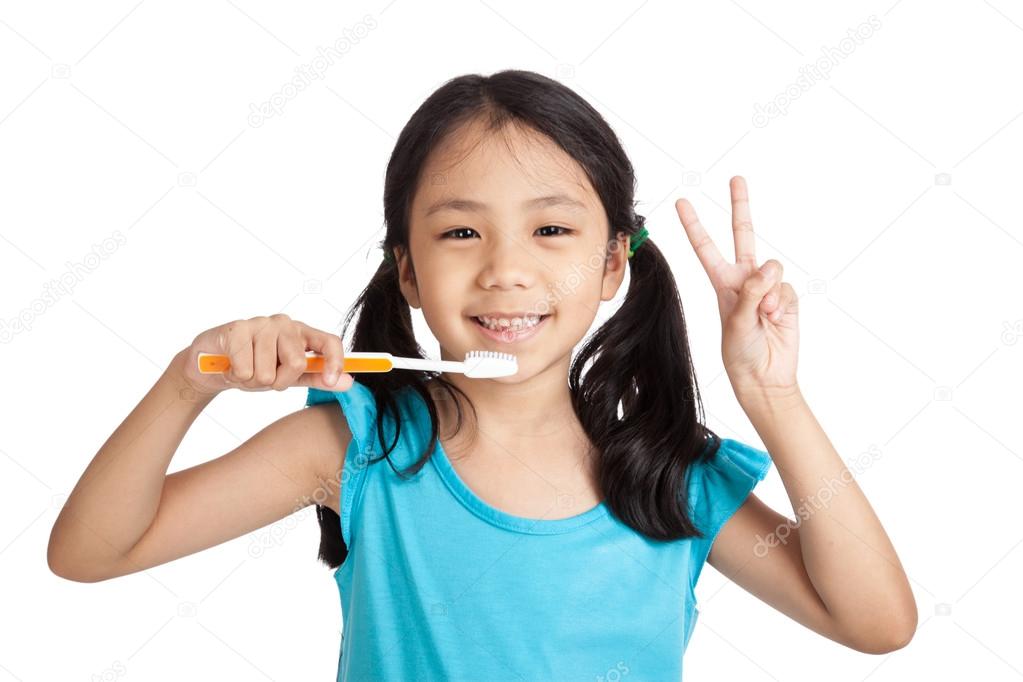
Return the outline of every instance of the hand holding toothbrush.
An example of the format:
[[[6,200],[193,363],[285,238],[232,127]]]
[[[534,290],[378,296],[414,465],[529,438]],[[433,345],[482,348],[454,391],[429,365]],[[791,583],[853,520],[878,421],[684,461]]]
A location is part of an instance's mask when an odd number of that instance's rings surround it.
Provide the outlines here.
[[[722,323],[722,352],[725,370],[740,402],[746,396],[785,396],[797,391],[798,319],[798,297],[790,284],[782,281],[782,264],[771,258],[758,267],[755,255],[755,241],[750,214],[746,182],[740,175],[730,180],[735,263],[727,262],[705,230],[689,200],[677,199],[675,207],[688,237],[716,292]]]
[[[393,369],[463,373],[470,378],[488,379],[512,376],[519,371],[515,355],[493,351],[468,351],[463,361],[397,357],[387,352],[344,352],[340,337],[311,327],[281,314],[228,323],[202,332],[182,354],[184,381],[197,393],[210,397],[230,387],[248,391],[283,390],[292,386],[306,386],[331,391],[348,391],[355,382],[350,372],[387,372]],[[308,350],[321,353],[307,356]]]
[[[344,391],[351,388],[354,378],[342,370],[345,360],[341,339],[337,335],[311,327],[284,314],[275,314],[228,322],[200,333],[183,353],[182,369],[187,385],[199,394],[214,395],[226,389],[235,388],[245,391],[283,390],[293,386],[315,387],[323,390]],[[311,350],[321,355],[311,357],[305,353]]]

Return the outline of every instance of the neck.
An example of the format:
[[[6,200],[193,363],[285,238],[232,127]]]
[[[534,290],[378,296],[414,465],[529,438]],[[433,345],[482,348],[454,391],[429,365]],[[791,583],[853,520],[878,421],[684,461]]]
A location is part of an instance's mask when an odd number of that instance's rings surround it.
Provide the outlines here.
[[[567,380],[567,361],[549,367],[522,382],[510,383],[505,379],[473,379],[458,373],[443,373],[444,379],[463,391],[475,408],[478,421],[474,423],[472,411],[456,391],[455,396],[462,406],[464,436],[460,433],[455,437],[459,442],[472,441],[475,432],[475,444],[484,450],[501,450],[531,458],[549,459],[552,453],[576,453],[588,443],[573,407]],[[446,391],[433,392],[442,424],[450,425],[443,433],[450,436],[456,422],[456,412]]]

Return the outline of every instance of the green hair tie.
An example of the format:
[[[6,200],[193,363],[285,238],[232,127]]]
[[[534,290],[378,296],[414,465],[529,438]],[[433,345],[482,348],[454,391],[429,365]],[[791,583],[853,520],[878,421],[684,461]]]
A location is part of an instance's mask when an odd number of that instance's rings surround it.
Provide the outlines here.
[[[640,247],[649,235],[649,233],[644,225],[630,240],[630,249],[628,255],[629,259],[634,255],[635,251]]]

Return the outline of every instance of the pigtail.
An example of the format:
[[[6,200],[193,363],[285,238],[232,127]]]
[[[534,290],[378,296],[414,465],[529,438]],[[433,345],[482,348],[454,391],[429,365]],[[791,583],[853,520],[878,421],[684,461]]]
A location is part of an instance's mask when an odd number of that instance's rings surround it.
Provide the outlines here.
[[[385,459],[399,477],[406,478],[418,472],[428,460],[438,438],[438,415],[425,383],[432,378],[433,383],[445,389],[453,398],[453,391],[464,393],[437,373],[393,371],[359,374],[359,382],[370,389],[377,405],[377,431],[379,441],[385,444],[384,451],[376,460],[367,452],[368,465]],[[401,292],[398,281],[398,270],[394,260],[385,256],[371,280],[350,308],[343,323],[341,338],[345,338],[354,316],[358,315],[349,351],[385,351],[401,357],[426,357],[414,334],[410,307]],[[406,386],[418,392],[428,407],[431,423],[431,437],[419,459],[404,470],[398,471],[389,456],[399,441],[402,426],[395,397]],[[347,558],[348,550],[343,540],[338,513],[323,505],[317,505],[317,517],[321,532],[318,558],[332,568],[337,568]],[[384,411],[391,414],[396,427],[393,439],[387,444],[384,429]],[[456,401],[459,428],[462,422],[461,408]],[[385,254],[392,254],[392,249],[385,244],[381,246]]]
[[[656,244],[648,238],[630,259],[630,283],[624,301],[616,313],[588,338],[572,362],[568,376],[575,409],[590,439],[598,447],[600,485],[613,512],[621,521],[654,540],[672,540],[701,535],[686,513],[685,474],[691,462],[720,440],[702,424],[703,410],[692,361],[680,295],[671,268]],[[632,235],[644,226],[644,216],[635,215]],[[592,360],[592,365],[584,376],[582,371]]]

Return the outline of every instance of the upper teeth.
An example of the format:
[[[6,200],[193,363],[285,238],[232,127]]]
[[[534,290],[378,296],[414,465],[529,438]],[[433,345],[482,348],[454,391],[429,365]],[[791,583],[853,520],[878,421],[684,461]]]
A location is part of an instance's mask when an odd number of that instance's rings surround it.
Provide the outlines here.
[[[493,318],[481,315],[478,318],[485,326],[492,329],[510,328],[527,328],[535,325],[539,323],[539,316],[535,315],[527,315],[524,317],[516,317],[511,319],[503,318]]]

